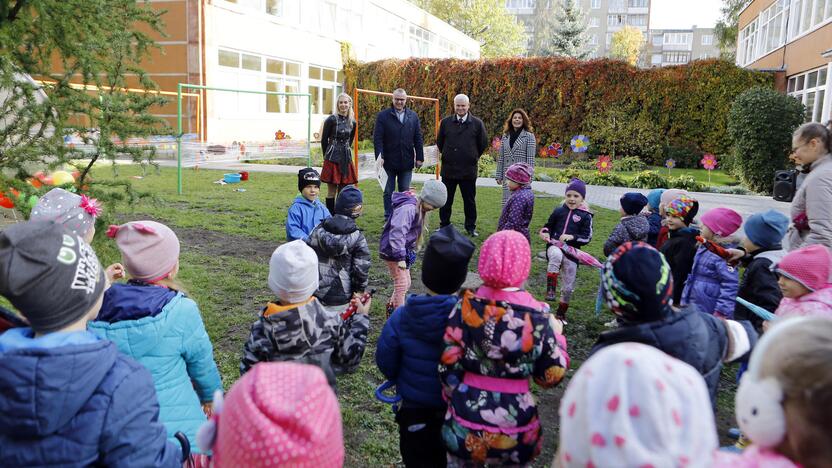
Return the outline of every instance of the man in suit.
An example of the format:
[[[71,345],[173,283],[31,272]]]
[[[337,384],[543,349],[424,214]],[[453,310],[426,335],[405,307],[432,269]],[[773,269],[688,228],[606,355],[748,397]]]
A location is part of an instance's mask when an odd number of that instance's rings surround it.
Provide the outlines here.
[[[374,150],[376,159],[380,159],[387,176],[387,181],[384,191],[384,207],[385,219],[390,217],[392,210],[391,195],[398,184],[399,192],[409,190],[413,168],[421,167],[424,161],[423,148],[423,138],[418,117],[414,111],[406,108],[407,96],[406,91],[400,88],[393,91],[392,106],[378,113],[373,133]]]
[[[462,93],[454,98],[454,115],[444,118],[440,124],[437,140],[437,146],[441,154],[441,170],[442,182],[446,185],[448,194],[447,202],[440,210],[440,227],[449,225],[452,212],[453,202],[457,186],[459,187],[463,199],[465,218],[464,230],[472,237],[477,237],[476,224],[477,217],[476,200],[476,181],[478,173],[478,160],[489,144],[483,122],[469,112],[469,98]]]

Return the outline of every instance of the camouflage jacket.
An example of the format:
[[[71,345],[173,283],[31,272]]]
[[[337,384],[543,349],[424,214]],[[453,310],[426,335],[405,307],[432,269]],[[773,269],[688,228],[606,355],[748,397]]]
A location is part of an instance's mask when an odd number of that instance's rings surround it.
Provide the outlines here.
[[[324,305],[331,306],[348,304],[354,292],[362,292],[367,288],[369,271],[371,264],[371,256],[365,236],[358,228],[354,220],[342,215],[336,215],[325,220],[312,231],[305,242],[317,253],[319,264],[319,287],[315,294]]]

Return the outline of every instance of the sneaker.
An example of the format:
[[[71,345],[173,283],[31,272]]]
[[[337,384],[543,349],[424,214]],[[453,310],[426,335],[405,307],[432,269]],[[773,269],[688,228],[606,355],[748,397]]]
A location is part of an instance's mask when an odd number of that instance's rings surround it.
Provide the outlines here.
[[[617,319],[612,319],[611,321],[604,323],[604,326],[607,328],[618,328],[618,323]]]
[[[479,237],[479,233],[474,229],[469,229],[471,230],[467,230],[467,233],[470,237],[475,238]]]

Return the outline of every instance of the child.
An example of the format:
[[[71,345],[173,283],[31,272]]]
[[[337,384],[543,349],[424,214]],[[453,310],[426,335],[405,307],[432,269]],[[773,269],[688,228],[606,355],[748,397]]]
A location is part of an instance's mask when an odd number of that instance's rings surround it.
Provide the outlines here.
[[[789,224],[789,219],[783,214],[775,210],[770,210],[763,213],[754,214],[746,220],[744,227],[745,237],[743,241],[743,246],[746,254],[741,260],[745,270],[739,286],[738,296],[773,313],[778,307],[782,298],[782,294],[779,288],[776,274],[772,271],[771,267],[779,262],[786,253],[781,247],[781,242],[785,235]],[[735,305],[734,318],[741,320],[749,320],[758,332],[762,332],[763,319],[740,304]]]
[[[750,323],[719,319],[712,315],[700,313],[690,307],[675,311],[669,304],[675,284],[671,276],[670,266],[661,253],[645,243],[625,243],[610,255],[604,267],[602,287],[605,301],[611,310],[619,319],[619,328],[602,333],[592,349],[591,355],[607,346],[622,342],[637,342],[655,347],[674,357],[691,365],[703,376],[710,390],[711,400],[715,407],[719,380],[723,362],[729,362],[742,358],[752,347],[757,335]]]
[[[643,208],[647,205],[648,201],[644,195],[634,192],[630,192],[623,195],[620,200],[620,208],[621,220],[615,227],[610,236],[604,244],[603,249],[604,255],[607,256],[619,246],[625,242],[640,241],[646,241],[650,230],[650,224],[647,218],[639,215]]]
[[[666,189],[653,189],[647,196],[648,202],[648,211],[646,214],[650,227],[647,239],[647,243],[657,248],[657,245],[659,234],[662,228],[662,223],[663,219],[660,208],[660,199]]]
[[[537,301],[522,288],[530,271],[530,245],[522,235],[514,231],[500,231],[489,237],[482,245],[478,268],[483,284],[476,293],[466,292],[461,302],[450,315],[444,338],[445,348],[441,358],[440,375],[448,408],[442,432],[448,454],[449,466],[467,466],[475,464],[526,466],[540,453],[542,445],[540,421],[534,399],[529,387],[529,377],[545,388],[553,387],[562,379],[568,366],[565,338],[561,334],[562,322],[548,314],[548,305]]]
[[[78,195],[67,191],[61,188],[54,188],[41,197],[31,212],[30,221],[53,221],[63,226],[74,235],[81,236],[88,244],[92,242],[95,232],[95,221],[102,211],[97,199],[89,198],[85,195]]]
[[[106,286],[105,275],[94,251],[82,238],[51,222],[27,222],[10,226],[0,233],[0,294],[11,302],[31,324],[31,328],[13,328],[0,335],[0,466],[155,466],[178,467],[182,464],[179,446],[167,441],[165,428],[159,420],[159,409],[151,375],[143,366],[118,351],[112,342],[100,339],[86,330],[87,322],[98,314]]]
[[[311,231],[322,221],[332,216],[325,205],[318,200],[318,196],[321,183],[319,174],[315,169],[305,168],[298,171],[298,189],[300,193],[295,199],[287,214],[286,227],[287,242],[299,239],[306,240]]]
[[[683,196],[690,198],[692,198],[688,192],[678,189],[668,189],[663,192],[660,197],[659,209],[659,213],[662,218],[662,225],[657,238],[656,248],[660,250],[663,245],[669,238],[669,230],[666,224],[666,215],[665,208],[674,200]]]
[[[517,163],[510,166],[505,174],[506,183],[511,193],[503,208],[498,224],[497,230],[512,230],[522,233],[530,242],[529,225],[533,216],[534,200],[534,194],[530,186],[534,169],[526,163]]]
[[[418,198],[411,192],[394,192],[392,200],[393,212],[384,225],[380,240],[380,257],[386,263],[394,284],[394,291],[387,306],[388,314],[404,303],[405,296],[411,284],[410,268],[415,261],[422,234],[427,213],[443,206],[447,199],[447,189],[443,183],[434,179],[429,179],[424,184]]]
[[[698,211],[699,205],[697,201],[685,195],[670,202],[664,207],[665,215],[665,223],[669,230],[669,239],[662,244],[660,250],[670,266],[673,278],[674,286],[673,304],[677,306],[681,304],[682,293],[687,279],[693,266],[698,244],[696,238],[700,233],[696,227],[691,225]]]
[[[371,259],[366,239],[357,226],[355,221],[362,213],[363,196],[361,191],[352,185],[347,185],[340,192],[334,205],[335,215],[326,219],[313,230],[306,242],[317,253],[319,274],[319,289],[314,293],[324,306],[334,306],[338,309],[345,309],[355,294],[362,295],[367,286]]]
[[[592,223],[593,215],[584,201],[586,196],[586,185],[581,179],[572,179],[566,188],[564,204],[553,211],[540,234],[541,238],[548,244],[551,238],[562,241],[571,246],[579,248],[589,243],[592,237]],[[578,264],[564,257],[560,248],[549,244],[547,251],[548,262],[547,273],[547,290],[546,301],[553,301],[557,299],[556,291],[560,274],[562,282],[561,298],[556,315],[560,320],[565,320],[571,296],[574,290]]]
[[[710,251],[703,245],[699,245],[696,251],[690,273],[685,284],[681,300],[682,305],[693,304],[702,312],[732,319],[737,295],[739,279],[739,270],[727,264],[725,259]],[[742,215],[728,208],[719,207],[710,210],[701,217],[701,237],[727,249],[736,247],[736,239],[731,236],[742,226]]]
[[[560,403],[559,416],[560,425],[558,451],[553,466],[566,468],[605,467],[707,467],[718,443],[714,416],[708,405],[708,390],[696,369],[652,347],[637,343],[622,343],[605,348],[592,356],[580,367],[570,382]]]
[[[474,244],[450,225],[441,228],[431,236],[425,250],[422,266],[422,280],[428,291],[426,295],[410,295],[405,305],[397,309],[383,327],[376,352],[376,363],[387,379],[395,383],[398,395],[402,398],[401,406],[396,413],[396,421],[399,426],[400,450],[405,467],[445,466],[446,456],[441,430],[447,406],[443,400],[437,367],[444,347],[442,341],[449,315],[460,299],[456,294],[466,279],[469,261],[475,250]]]
[[[368,312],[372,301],[362,304],[356,298],[357,312],[344,321],[338,311],[327,309],[313,296],[319,285],[317,260],[315,252],[300,239],[282,245],[275,250],[270,258],[268,285],[278,298],[278,302],[269,302],[262,311],[258,320],[252,324],[250,335],[244,347],[244,354],[241,360],[240,373],[244,374],[258,362],[279,361],[294,361],[317,365],[322,368],[330,384],[334,388],[337,374],[353,370],[359,364],[364,352],[369,326]]]
[[[239,467],[290,466],[295,467],[342,467],[344,458],[343,429],[338,401],[322,371],[314,366],[298,363],[259,363],[233,385],[212,420],[200,429],[200,446],[203,451],[213,451],[212,467]]]
[[[174,433],[182,431],[192,442],[210,410],[214,391],[222,388],[219,373],[213,357],[213,349],[196,303],[184,294],[175,279],[179,269],[180,244],[174,232],[165,225],[151,221],[135,221],[119,226],[110,226],[107,235],[115,239],[130,280],[125,284],[116,283],[105,293],[102,308],[95,321],[89,323],[88,329],[100,337],[113,341],[121,352],[135,359],[150,371],[158,394],[161,420],[166,426],[170,440],[174,440]]]
[[[785,318],[795,316],[820,316],[832,318],[832,255],[827,247],[817,244],[789,252],[776,266],[775,272],[779,275],[778,281],[783,297],[775,313],[779,317]]]

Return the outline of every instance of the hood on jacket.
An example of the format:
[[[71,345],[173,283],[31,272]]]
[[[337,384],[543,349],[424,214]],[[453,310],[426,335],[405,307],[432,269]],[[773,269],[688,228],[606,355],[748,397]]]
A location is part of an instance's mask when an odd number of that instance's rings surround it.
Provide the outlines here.
[[[450,312],[459,300],[457,295],[411,295],[406,302],[406,306],[403,310],[405,314],[402,318],[401,323],[402,331],[406,330],[414,336],[418,336],[428,341],[442,342],[444,334]]]
[[[177,295],[176,291],[163,287],[150,285],[126,284],[115,283],[105,293],[101,309],[95,320],[110,323],[114,323],[127,320],[135,320],[145,317],[152,317],[158,315],[167,304]]]
[[[319,204],[321,203],[316,198],[316,202],[312,202],[307,199],[302,195],[298,194],[295,198],[293,202],[293,204],[297,204],[306,205],[310,207],[315,207]]]
[[[56,432],[74,418],[95,392],[116,361],[118,352],[114,344],[108,341],[101,340],[88,344],[61,346],[50,348],[20,348],[0,353],[0,374],[5,376],[0,383],[0,433],[13,434],[17,437],[42,437]]]
[[[829,310],[829,315],[832,315],[832,286],[831,286],[810,293],[793,300],[796,304],[814,303],[814,304],[825,308]]]
[[[358,231],[358,227],[353,219],[342,215],[336,215],[323,221],[320,226],[316,227],[312,232],[307,240],[307,244],[315,250],[321,252],[328,258],[344,256],[349,253],[350,242],[346,242],[343,237]]]
[[[397,208],[401,206],[409,204],[416,205],[417,203],[417,199],[412,193],[408,192],[394,192],[391,197],[393,209]]]
[[[700,231],[697,226],[691,225],[674,231],[672,230],[669,231],[669,236],[674,237],[678,236],[691,237],[700,236]]]

